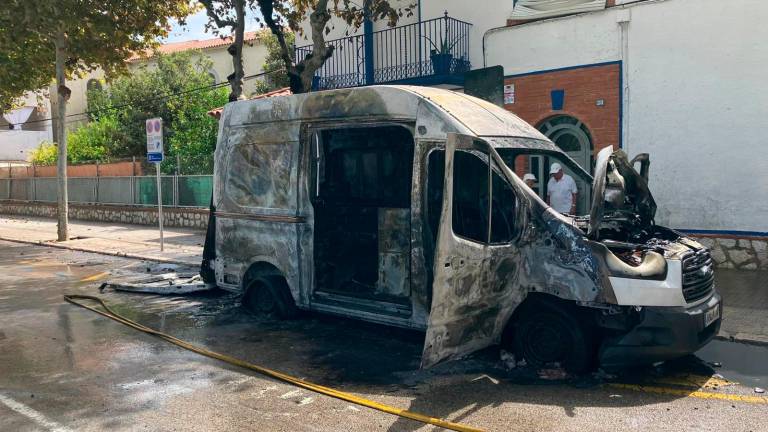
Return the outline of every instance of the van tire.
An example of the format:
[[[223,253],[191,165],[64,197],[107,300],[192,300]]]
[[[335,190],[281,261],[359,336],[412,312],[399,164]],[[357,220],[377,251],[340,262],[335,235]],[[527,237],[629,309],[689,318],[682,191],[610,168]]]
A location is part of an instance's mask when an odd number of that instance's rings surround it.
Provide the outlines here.
[[[285,279],[280,276],[270,275],[256,275],[248,284],[242,302],[243,306],[255,315],[264,316],[280,319],[290,319],[296,317],[298,313],[296,306]]]
[[[514,331],[514,346],[516,354],[524,358],[527,363],[535,367],[542,367],[556,362],[561,364],[569,373],[583,373],[588,371],[593,367],[594,357],[594,346],[591,333],[587,327],[570,312],[559,307],[539,303],[525,309],[516,323]]]

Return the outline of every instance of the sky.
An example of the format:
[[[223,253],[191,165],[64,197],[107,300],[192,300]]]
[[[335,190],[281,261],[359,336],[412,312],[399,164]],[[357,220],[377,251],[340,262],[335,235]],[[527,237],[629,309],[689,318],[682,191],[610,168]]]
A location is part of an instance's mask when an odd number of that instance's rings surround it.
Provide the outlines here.
[[[204,27],[208,20],[205,10],[201,10],[195,14],[188,17],[186,26],[182,26],[175,22],[174,23],[168,38],[160,41],[164,43],[185,41],[190,40],[201,40],[217,37],[211,33],[206,33]],[[259,29],[259,25],[253,18],[253,14],[247,14],[246,31],[256,30]]]

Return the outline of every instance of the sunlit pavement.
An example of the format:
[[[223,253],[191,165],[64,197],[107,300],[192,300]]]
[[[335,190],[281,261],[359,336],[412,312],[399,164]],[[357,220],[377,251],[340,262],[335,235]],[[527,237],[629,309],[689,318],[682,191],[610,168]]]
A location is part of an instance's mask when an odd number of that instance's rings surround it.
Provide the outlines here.
[[[97,291],[106,273],[145,272],[149,264],[135,260],[4,242],[0,246],[0,430],[340,430],[432,430],[433,428],[289,386],[184,350],[62,301],[64,292],[98,295],[126,316],[201,346],[387,404],[489,430],[607,430],[697,430],[759,431],[768,429],[768,398],[754,387],[768,387],[768,348],[716,340],[694,357],[611,376],[599,375],[542,380],[540,372],[526,368],[504,369],[496,349],[488,349],[465,360],[444,364],[431,371],[418,371],[422,334],[311,314],[289,322],[262,321],[242,311],[235,296],[220,291],[184,298]]]

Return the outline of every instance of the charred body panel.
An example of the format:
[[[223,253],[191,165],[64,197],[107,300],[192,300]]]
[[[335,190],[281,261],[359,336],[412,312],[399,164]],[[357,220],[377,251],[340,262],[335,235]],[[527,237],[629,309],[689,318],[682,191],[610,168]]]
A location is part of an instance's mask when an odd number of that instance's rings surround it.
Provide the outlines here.
[[[215,269],[216,282],[223,288],[244,292],[250,279],[261,272],[283,277],[297,307],[427,331],[422,366],[458,357],[497,342],[529,297],[558,299],[582,310],[603,338],[602,359],[614,365],[641,349],[636,335],[654,323],[687,320],[697,332],[675,332],[679,339],[667,352],[650,347],[644,360],[680,353],[708,340],[706,336],[719,322],[699,328],[697,310],[720,302],[713,287],[707,249],[673,231],[654,224],[655,204],[647,186],[648,157],[640,158],[643,175],[638,174],[622,152],[600,152],[592,193],[593,206],[589,216],[565,216],[553,210],[512,172],[507,154],[555,154],[574,172],[581,171],[590,184],[593,179],[537,130],[505,110],[470,96],[438,89],[397,86],[373,86],[227,104],[224,110],[215,157],[214,212],[215,255],[207,241],[203,269]],[[377,181],[393,185],[406,176],[392,164],[406,166],[410,185],[399,200],[389,199],[390,190],[365,189]],[[456,166],[481,157],[487,177],[484,184],[476,176],[456,175]],[[346,196],[323,193],[330,187],[353,197],[327,211],[328,200]],[[402,140],[407,130],[408,152],[392,151],[386,138]],[[350,246],[344,256],[328,258],[347,236]],[[324,177],[332,170],[342,173],[361,173],[359,177],[338,177],[329,183]],[[676,315],[668,321],[657,320],[668,312]],[[356,145],[354,136],[371,137]],[[479,233],[475,222],[484,224]]]

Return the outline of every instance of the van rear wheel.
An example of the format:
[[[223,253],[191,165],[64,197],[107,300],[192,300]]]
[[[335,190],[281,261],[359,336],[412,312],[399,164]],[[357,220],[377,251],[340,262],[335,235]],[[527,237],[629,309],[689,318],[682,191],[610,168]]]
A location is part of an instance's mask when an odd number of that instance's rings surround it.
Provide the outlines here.
[[[250,312],[260,316],[264,316],[281,319],[289,319],[295,317],[298,312],[286,282],[281,276],[256,276],[248,283],[242,303]]]
[[[517,323],[514,334],[515,351],[534,367],[543,367],[549,364],[559,363],[568,371],[574,373],[582,373],[587,371],[592,367],[593,359],[593,353],[591,335],[581,322],[577,321],[570,313],[554,308],[536,306],[524,312]]]

